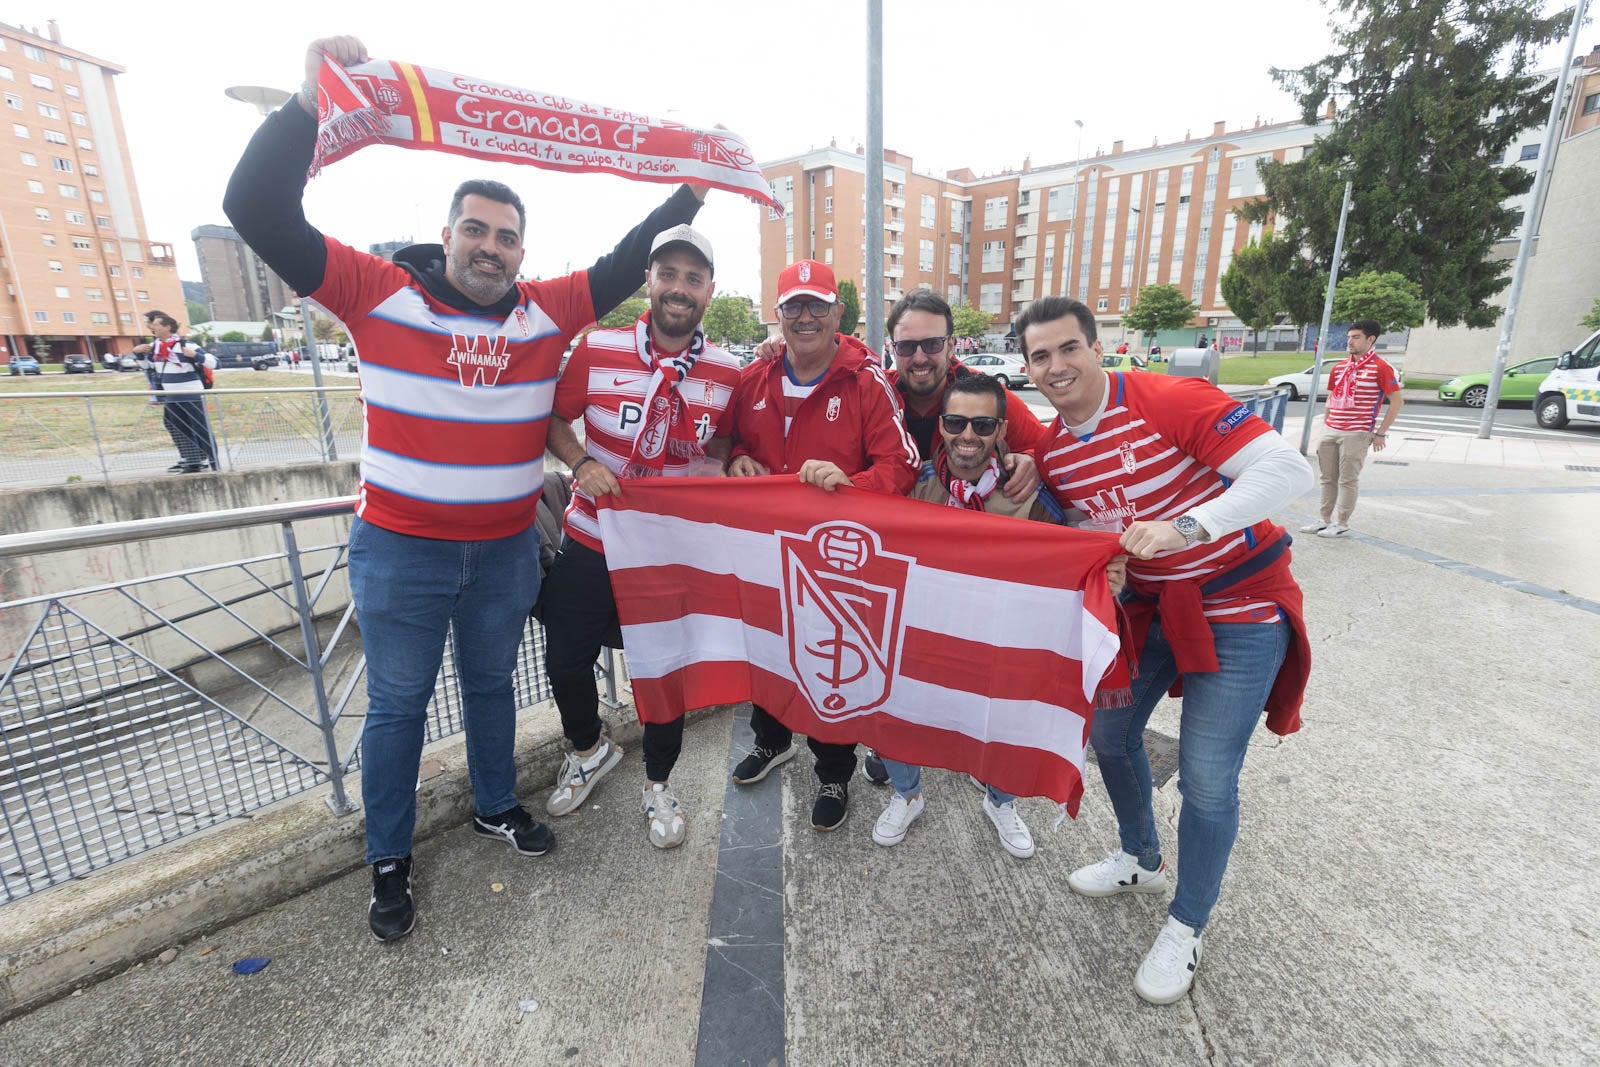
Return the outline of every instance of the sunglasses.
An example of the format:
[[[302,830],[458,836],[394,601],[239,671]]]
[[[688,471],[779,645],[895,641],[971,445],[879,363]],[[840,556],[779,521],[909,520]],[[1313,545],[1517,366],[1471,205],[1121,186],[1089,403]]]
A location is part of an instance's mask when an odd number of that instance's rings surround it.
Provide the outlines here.
[[[791,320],[799,319],[802,313],[808,311],[813,318],[822,319],[827,315],[834,305],[830,302],[819,299],[793,300],[779,306],[778,310],[783,318]]]
[[[923,353],[932,356],[944,350],[947,340],[945,336],[938,336],[919,339],[910,339],[893,342],[893,347],[896,354],[902,358],[912,358],[920,346]]]
[[[944,414],[940,417],[943,430],[952,435],[958,435],[965,431],[969,424],[977,436],[988,436],[996,432],[1001,421],[999,417],[971,417],[949,414]]]

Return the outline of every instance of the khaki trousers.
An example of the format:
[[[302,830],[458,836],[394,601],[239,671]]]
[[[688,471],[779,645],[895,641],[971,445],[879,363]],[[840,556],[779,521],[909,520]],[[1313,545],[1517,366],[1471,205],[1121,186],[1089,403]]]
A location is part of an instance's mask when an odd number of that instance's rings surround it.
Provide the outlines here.
[[[1320,515],[1342,525],[1347,524],[1356,506],[1359,489],[1359,476],[1376,433],[1325,430],[1316,450],[1320,473]]]

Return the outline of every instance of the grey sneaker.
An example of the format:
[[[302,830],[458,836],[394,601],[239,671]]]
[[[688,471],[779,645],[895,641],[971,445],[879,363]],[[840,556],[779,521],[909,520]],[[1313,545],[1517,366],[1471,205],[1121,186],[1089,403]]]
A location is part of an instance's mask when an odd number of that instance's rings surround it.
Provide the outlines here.
[[[652,785],[648,784],[643,788],[642,807],[647,818],[650,843],[660,849],[672,848],[682,844],[686,837],[686,817],[680,804],[667,783]]]
[[[565,815],[577,809],[600,779],[622,759],[623,751],[608,737],[603,735],[594,753],[584,759],[571,752],[566,755],[553,792],[547,802],[547,812],[553,816]]]
[[[1332,523],[1321,530],[1315,535],[1321,538],[1339,538],[1346,537],[1350,532],[1350,528],[1348,525],[1339,523]]]

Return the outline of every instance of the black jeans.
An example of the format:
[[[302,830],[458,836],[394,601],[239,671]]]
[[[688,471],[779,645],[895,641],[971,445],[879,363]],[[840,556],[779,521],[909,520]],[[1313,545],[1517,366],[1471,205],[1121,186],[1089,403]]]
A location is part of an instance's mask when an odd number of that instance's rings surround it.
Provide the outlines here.
[[[181,463],[187,466],[197,466],[209,463],[214,470],[218,468],[217,456],[208,421],[203,394],[167,394],[162,397],[164,425],[178,450]]]
[[[612,589],[604,555],[566,537],[545,579],[541,595],[544,607],[547,677],[562,720],[564,734],[577,752],[586,750],[598,743],[602,730],[594,665],[602,646],[621,647],[620,629]],[[668,723],[645,723],[643,742],[645,771],[650,781],[666,782],[680,754],[683,734],[683,715]]]
[[[847,783],[854,772],[856,764],[856,744],[832,744],[808,738],[808,746],[816,758],[815,773],[821,783]],[[759,705],[752,704],[751,724],[757,746],[779,753],[789,747],[794,733]]]

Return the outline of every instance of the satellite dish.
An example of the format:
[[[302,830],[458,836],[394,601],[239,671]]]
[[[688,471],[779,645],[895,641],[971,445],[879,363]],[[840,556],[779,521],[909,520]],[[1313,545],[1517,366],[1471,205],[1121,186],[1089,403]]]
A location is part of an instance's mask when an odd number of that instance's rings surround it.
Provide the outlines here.
[[[252,105],[264,116],[288,101],[292,94],[286,91],[272,87],[262,86],[232,86],[224,90],[229,98]]]

